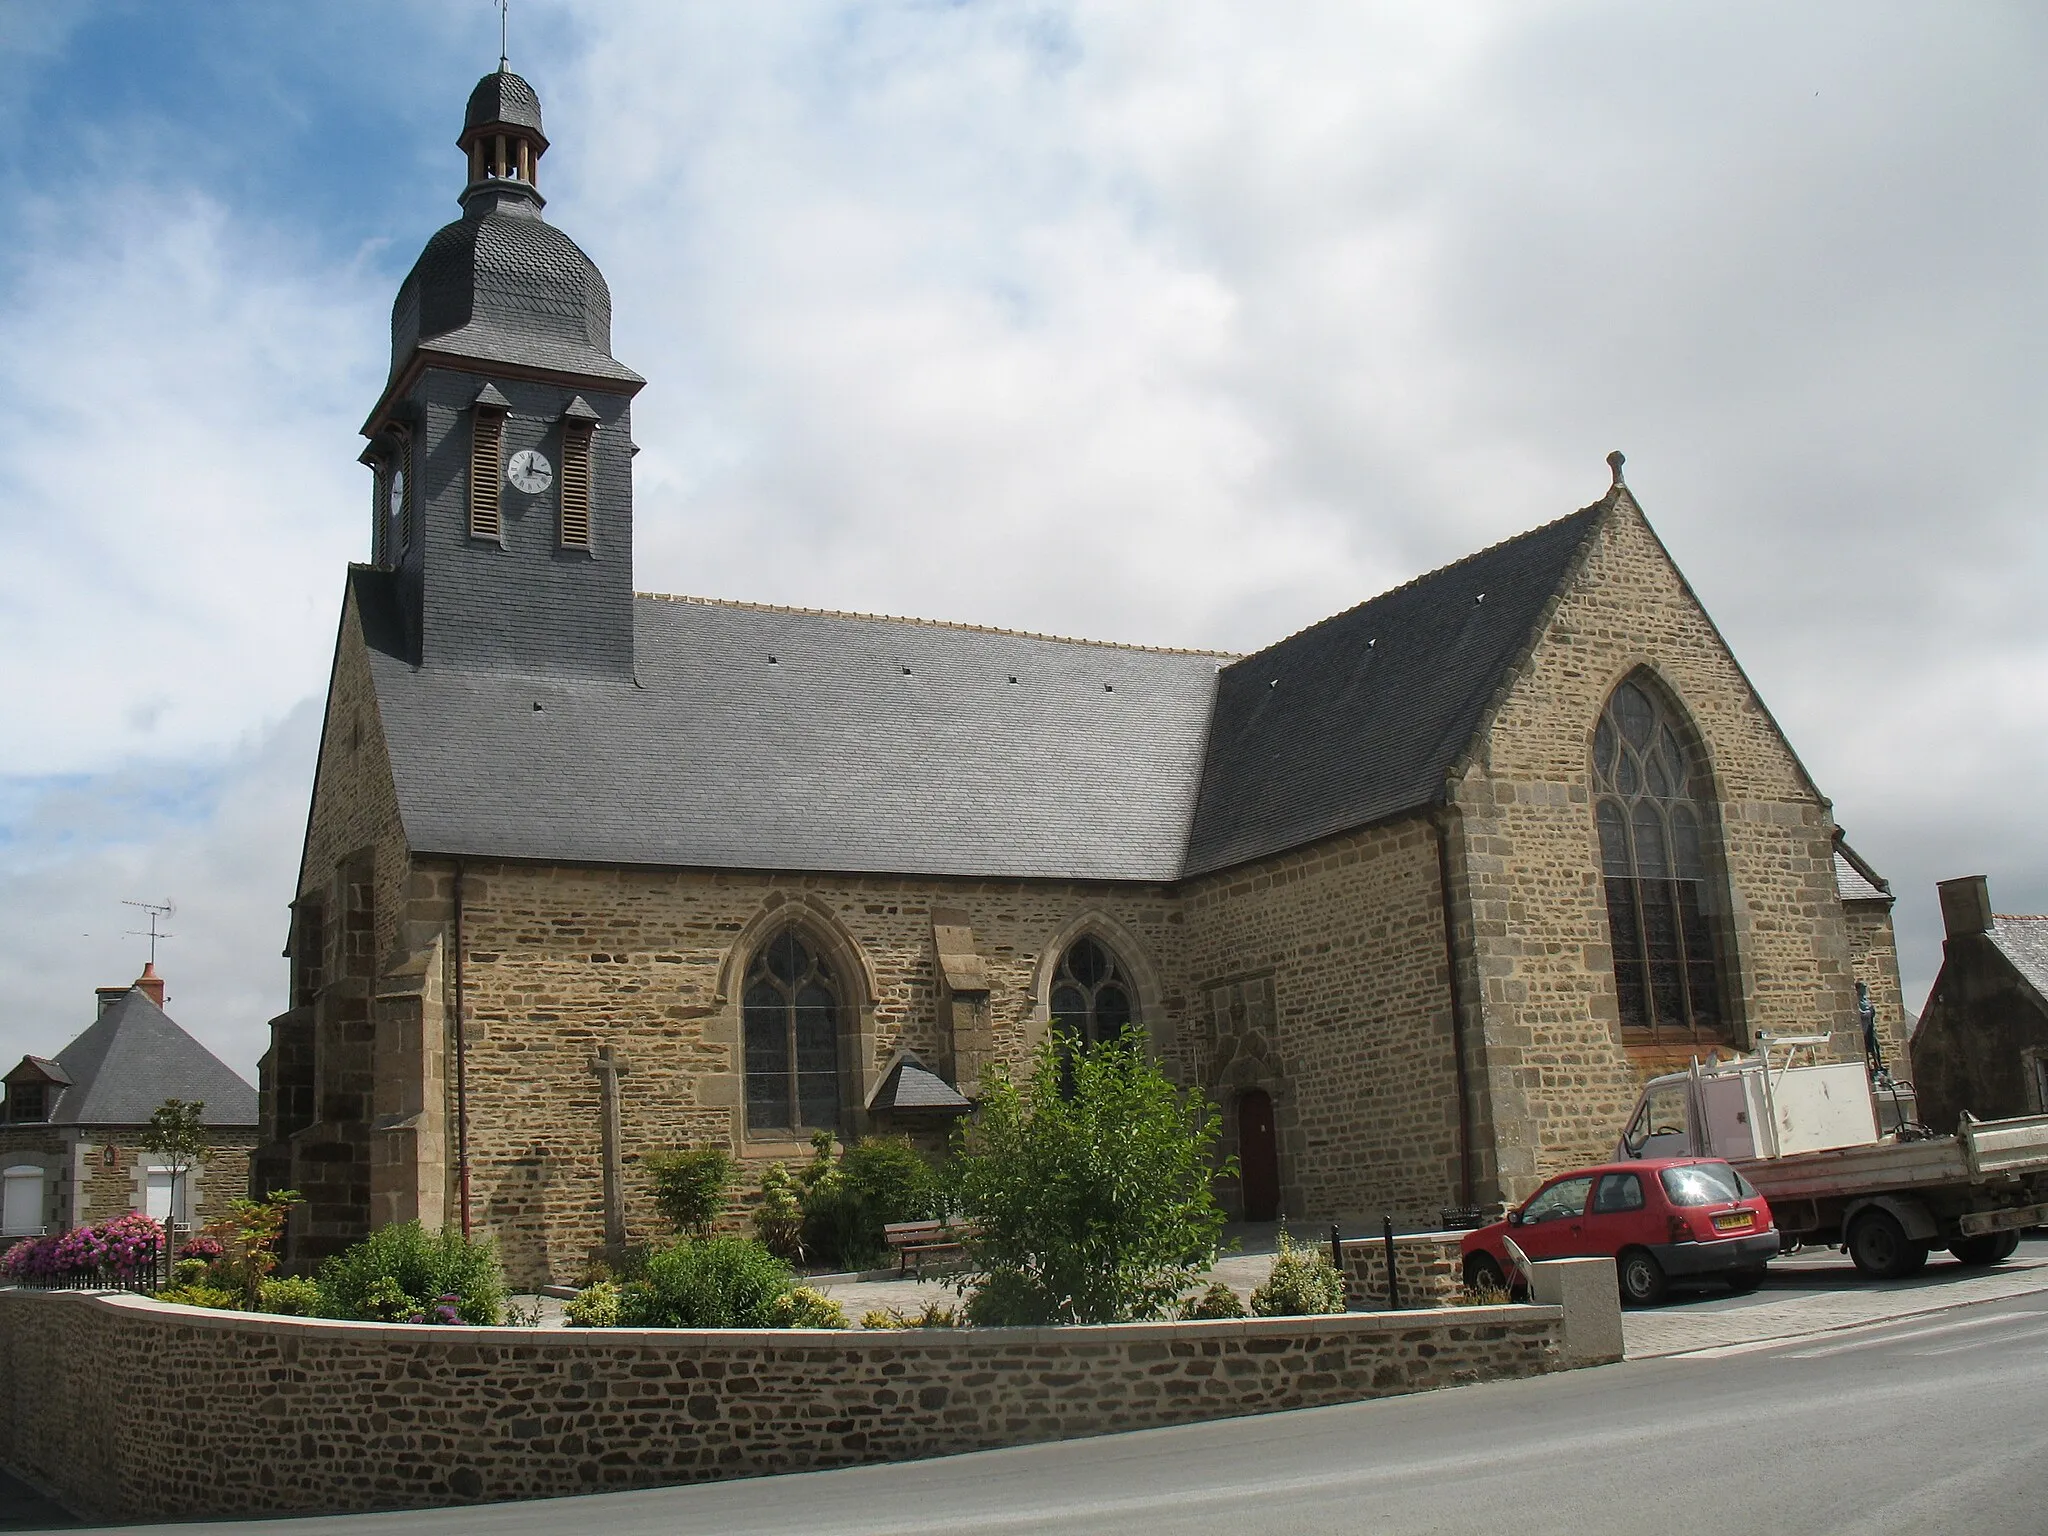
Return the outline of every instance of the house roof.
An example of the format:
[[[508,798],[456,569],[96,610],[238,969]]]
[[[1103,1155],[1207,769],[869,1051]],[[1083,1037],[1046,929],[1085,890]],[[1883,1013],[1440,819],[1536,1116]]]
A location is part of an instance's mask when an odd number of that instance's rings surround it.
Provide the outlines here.
[[[91,1025],[59,1052],[55,1062],[70,1081],[51,1106],[50,1123],[61,1125],[145,1125],[155,1109],[167,1098],[204,1101],[203,1123],[219,1127],[254,1126],[258,1119],[257,1091],[166,1015],[142,990],[132,988],[108,1005]]]
[[[2044,1000],[2048,1000],[2048,915],[1995,915],[1989,936],[1993,943],[2013,967]]]
[[[389,572],[351,571],[408,844],[420,853],[564,862],[1161,882],[1220,869],[1435,803],[1610,500],[1420,578],[1248,657],[1111,645],[961,625],[681,598],[635,599],[636,683],[413,664]]]
[[[28,1080],[32,1078],[61,1086],[68,1086],[71,1080],[57,1061],[26,1054],[18,1065],[6,1074],[5,1081],[9,1083]]]

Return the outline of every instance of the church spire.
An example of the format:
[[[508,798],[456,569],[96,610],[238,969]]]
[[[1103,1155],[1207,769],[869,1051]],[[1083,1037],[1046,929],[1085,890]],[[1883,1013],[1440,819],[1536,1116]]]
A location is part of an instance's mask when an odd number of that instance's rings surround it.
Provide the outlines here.
[[[463,130],[457,142],[468,158],[468,181],[462,200],[466,209],[473,195],[490,192],[492,202],[502,206],[508,200],[530,201],[536,208],[543,203],[537,189],[537,163],[548,147],[537,94],[526,80],[506,69],[502,58],[500,70],[481,79],[469,97]]]

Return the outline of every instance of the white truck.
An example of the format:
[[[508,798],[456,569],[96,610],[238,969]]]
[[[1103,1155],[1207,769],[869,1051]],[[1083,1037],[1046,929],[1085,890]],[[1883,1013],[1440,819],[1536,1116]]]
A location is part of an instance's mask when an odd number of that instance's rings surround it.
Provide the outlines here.
[[[1953,1135],[1938,1135],[1915,1123],[1911,1089],[1857,1062],[1821,1062],[1817,1055],[1830,1036],[1760,1037],[1756,1054],[1700,1063],[1645,1084],[1615,1153],[1616,1161],[1671,1156],[1713,1156],[1730,1162],[1767,1198],[1786,1247],[1815,1244],[1842,1247],[1864,1275],[1895,1279],[1918,1271],[1938,1244],[1966,1265],[1993,1265],[2012,1255],[2024,1228],[2048,1224],[2048,1114],[1981,1122],[1965,1114]]]

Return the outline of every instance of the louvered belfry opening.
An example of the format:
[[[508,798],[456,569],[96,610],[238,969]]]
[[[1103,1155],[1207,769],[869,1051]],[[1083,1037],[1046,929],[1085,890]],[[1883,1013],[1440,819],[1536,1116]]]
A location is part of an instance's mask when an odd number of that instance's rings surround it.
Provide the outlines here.
[[[414,547],[416,534],[415,509],[418,498],[413,482],[413,446],[411,432],[400,431],[396,455],[400,505],[398,517],[399,553],[410,551]]]
[[[1716,820],[1711,786],[1680,710],[1651,679],[1639,674],[1618,685],[1595,731],[1593,772],[1595,806],[1623,1041],[1636,1056],[1681,1060],[1733,1042],[1736,1032],[1725,1001],[1717,917],[1724,910],[1714,848]]]
[[[474,409],[470,471],[469,530],[471,537],[502,542],[501,494],[503,475],[502,452],[506,410],[480,402]]]
[[[560,545],[565,548],[588,549],[592,547],[592,424],[569,420],[564,427],[560,484]]]

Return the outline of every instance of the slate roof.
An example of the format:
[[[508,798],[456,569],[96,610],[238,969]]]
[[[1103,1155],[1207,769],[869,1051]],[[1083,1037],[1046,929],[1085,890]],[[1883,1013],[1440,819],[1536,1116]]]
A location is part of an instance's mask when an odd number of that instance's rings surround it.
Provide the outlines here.
[[[1191,875],[1218,870],[1435,803],[1441,796],[1447,772],[1474,738],[1489,703],[1534,636],[1535,629],[1608,503],[1602,502],[1417,579],[1234,663],[1222,674],[1184,871]]]
[[[1834,875],[1839,897],[1844,901],[1879,901],[1890,903],[1894,898],[1887,881],[1877,875],[1872,867],[1844,842],[1838,839],[1834,851]]]
[[[146,1125],[153,1111],[167,1098],[205,1101],[204,1124],[221,1127],[255,1126],[258,1118],[257,1091],[166,1015],[146,993],[133,988],[105,1008],[94,1022],[59,1053],[55,1060],[72,1082],[55,1099],[49,1119],[55,1125]]]
[[[928,1068],[912,1053],[899,1051],[870,1097],[868,1108],[872,1110],[966,1112],[973,1108],[972,1102]]]
[[[1996,915],[1990,935],[1993,943],[2015,969],[2044,1000],[2048,1000],[2048,915],[2007,916]]]
[[[576,862],[1167,882],[1180,870],[1219,658],[884,618],[644,597],[634,600],[638,685],[408,664],[387,573],[353,572],[406,835],[416,852]]]
[[[911,620],[646,596],[634,599],[638,685],[412,663],[389,572],[352,570],[407,840],[420,853],[583,863],[1162,882],[1220,869],[1433,804],[1608,504],[1604,502],[1441,569],[1248,657],[1154,650]]]
[[[471,93],[465,109],[464,133],[479,127],[500,123],[530,128],[537,134],[542,132],[541,107],[534,89],[523,77],[504,69],[483,77]]]

